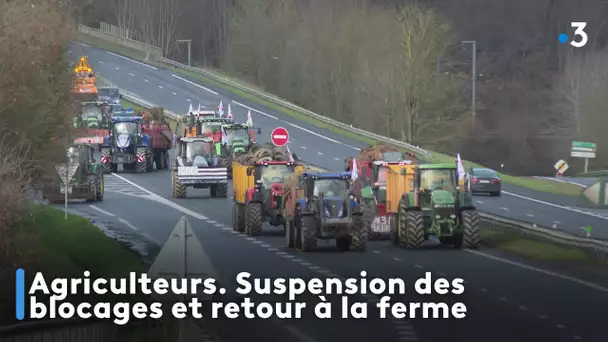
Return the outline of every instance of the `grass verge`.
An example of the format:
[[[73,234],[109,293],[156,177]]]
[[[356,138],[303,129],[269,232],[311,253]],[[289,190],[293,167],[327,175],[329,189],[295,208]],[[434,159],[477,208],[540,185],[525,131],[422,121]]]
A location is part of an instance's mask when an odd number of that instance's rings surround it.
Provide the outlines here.
[[[591,261],[592,257],[587,254],[584,250],[577,248],[544,241],[530,237],[526,237],[512,231],[495,229],[486,227],[482,227],[481,232],[482,240],[484,245],[527,258],[542,261],[563,261],[586,262]]]
[[[341,136],[368,144],[374,144],[378,142],[373,140],[316,120],[304,114],[257,97],[210,78],[166,65],[161,63],[148,61],[147,63],[169,69],[177,74],[198,80],[205,84],[229,91],[237,96],[266,107],[280,112],[293,118],[330,131]],[[505,174],[501,174],[501,179],[506,183],[542,192],[571,196],[581,196],[581,187],[576,185],[531,177],[516,177]],[[138,60],[143,61],[145,56],[142,52],[94,37],[83,34],[79,32],[77,38],[82,42]],[[456,157],[440,153],[429,151],[433,154],[428,158],[427,162],[453,162]],[[473,162],[465,161],[465,168],[482,166]],[[238,82],[249,87],[262,91],[264,90],[240,80]]]

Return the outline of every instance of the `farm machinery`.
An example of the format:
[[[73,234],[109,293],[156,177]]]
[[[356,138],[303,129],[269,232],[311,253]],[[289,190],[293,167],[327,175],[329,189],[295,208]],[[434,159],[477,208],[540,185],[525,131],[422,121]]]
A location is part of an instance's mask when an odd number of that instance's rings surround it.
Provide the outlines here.
[[[164,123],[151,123],[149,122],[142,124],[143,117],[135,116],[137,117],[112,117],[110,128],[110,134],[104,138],[103,144],[101,148],[101,163],[105,173],[118,172],[118,165],[123,165],[123,169],[128,170],[133,170],[139,173],[153,170],[155,163],[157,170],[169,168],[169,151],[172,146],[172,134],[168,125]]]
[[[283,186],[285,178],[296,172],[300,172],[304,170],[303,166],[296,164],[297,157],[283,150],[272,145],[260,145],[254,144],[247,152],[237,155],[232,164],[234,201],[233,214],[233,230],[243,232],[249,235],[261,235],[263,223],[267,222],[272,226],[285,226],[282,208]]]
[[[473,249],[478,248],[480,241],[479,229],[478,225],[479,219],[478,213],[472,204],[470,186],[464,177],[459,180],[457,174],[457,168],[455,164],[422,164],[416,166],[415,170],[407,169],[402,169],[399,173],[393,172],[387,174],[387,211],[396,213],[391,225],[391,232],[390,239],[394,245],[412,249],[420,247],[432,235],[436,236],[443,245],[451,245],[457,248],[466,248]]]
[[[98,146],[98,149],[103,143],[103,138],[110,133],[109,130],[110,122],[109,115],[103,102],[95,101],[90,102],[80,102],[81,114],[74,118],[75,138],[74,143],[79,144],[93,144]]]
[[[66,150],[67,158],[66,162],[56,165],[53,171],[43,177],[42,180],[43,196],[52,202],[64,200],[67,192],[68,199],[86,199],[87,202],[102,201],[104,197],[104,178],[102,168],[94,159],[94,150],[92,146],[87,144],[72,144]]]
[[[247,152],[255,142],[255,138],[254,129],[249,127],[247,124],[235,123],[229,123],[222,126],[225,137],[224,141],[222,141],[222,156],[225,161],[224,162],[228,167],[229,178],[232,174],[232,163],[236,156]],[[257,133],[261,134],[261,129],[257,128]]]
[[[86,57],[81,57],[78,63],[73,70],[74,72],[74,78],[72,84],[72,93],[79,101],[95,101],[98,97],[98,91],[95,84],[96,80],[96,75],[87,61]]]
[[[336,245],[340,250],[365,251],[368,238],[369,229],[364,220],[364,208],[361,204],[361,197],[355,195],[352,191],[351,173],[347,172],[335,173],[303,172],[292,178],[286,186],[283,209],[286,225],[286,241],[289,248],[296,248],[304,252],[315,251],[319,240],[335,239]]]
[[[221,165],[218,157],[216,154],[213,139],[206,137],[182,137],[178,142],[178,154],[172,170],[172,186],[174,198],[185,198],[187,194],[187,188],[192,187],[196,189],[200,189],[209,188],[211,197],[226,197],[228,185],[227,168]]]
[[[414,154],[400,151],[390,145],[382,144],[377,144],[361,150],[360,154],[355,157],[345,159],[345,171],[352,171],[353,167],[357,167],[360,177],[357,190],[364,199],[364,205],[377,208],[373,219],[365,220],[370,222],[370,240],[379,239],[388,239],[390,230],[392,215],[386,211],[386,176],[389,171],[388,167],[392,165],[415,165],[417,161]],[[365,214],[369,214],[367,210]]]

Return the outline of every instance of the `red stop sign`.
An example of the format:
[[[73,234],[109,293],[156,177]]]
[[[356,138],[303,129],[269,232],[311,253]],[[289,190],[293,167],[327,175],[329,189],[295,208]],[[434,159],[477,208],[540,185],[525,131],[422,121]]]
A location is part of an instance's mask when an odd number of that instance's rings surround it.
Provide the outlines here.
[[[287,144],[289,140],[289,135],[288,131],[284,128],[282,127],[278,127],[273,130],[271,134],[271,140],[273,144],[279,147],[281,147]]]

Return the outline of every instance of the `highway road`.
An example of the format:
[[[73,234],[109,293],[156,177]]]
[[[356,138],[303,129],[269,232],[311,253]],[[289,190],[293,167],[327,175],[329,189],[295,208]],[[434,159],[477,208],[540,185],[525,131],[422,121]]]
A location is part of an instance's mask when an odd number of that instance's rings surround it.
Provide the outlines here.
[[[251,110],[255,125],[263,128],[260,140],[267,141],[273,128],[283,126],[289,130],[292,151],[305,160],[314,164],[335,170],[343,169],[343,158],[356,154],[365,144],[345,138],[327,130],[318,128],[306,123],[297,121],[278,112],[251,103],[219,89],[211,89],[174,74],[170,70],[160,69],[91,47],[86,47],[75,44],[72,48],[74,53],[80,51],[90,57],[94,67],[106,78],[118,86],[136,94],[149,101],[178,113],[185,113],[192,102],[195,107],[199,103],[206,108],[213,109],[223,100],[225,108],[230,103],[236,119],[245,120],[247,111]],[[543,193],[507,184],[503,184],[503,196],[498,198],[482,196],[476,199],[476,207],[485,212],[537,224],[541,226],[563,230],[578,235],[584,235],[583,227],[590,225],[594,228],[594,238],[608,239],[608,217],[603,213],[579,209],[580,198]]]
[[[277,277],[350,277],[365,269],[371,277],[400,277],[412,282],[426,272],[433,272],[434,276],[448,278],[461,277],[466,280],[466,292],[460,296],[445,297],[425,296],[424,301],[463,301],[469,308],[468,318],[461,320],[390,320],[368,319],[364,325],[351,320],[319,320],[308,317],[304,319],[278,322],[257,322],[253,332],[246,327],[252,322],[242,322],[243,328],[230,328],[232,335],[245,332],[273,341],[285,341],[288,335],[291,340],[324,342],[342,338],[354,341],[386,340],[391,341],[514,341],[537,341],[541,339],[556,341],[605,341],[605,309],[608,305],[608,289],[502,258],[491,251],[457,251],[433,248],[427,250],[409,251],[393,248],[385,241],[371,242],[366,253],[337,253],[331,247],[325,252],[303,254],[287,250],[279,231],[273,230],[261,237],[251,238],[233,232],[231,226],[231,199],[209,199],[206,190],[192,191],[187,199],[172,200],[170,175],[167,171],[142,174],[125,173],[107,176],[110,191],[120,196],[120,201],[108,196],[105,202],[97,204],[99,215],[112,214],[115,219],[122,218],[155,241],[163,242],[180,215],[188,216],[198,237],[224,282],[232,284],[231,278],[240,271],[249,271],[258,276]],[[254,123],[263,128],[262,141],[275,126],[283,126],[290,130],[293,150],[304,160],[331,169],[342,169],[344,157],[353,155],[361,144],[297,121],[215,89],[208,89],[172,75],[170,71],[158,69],[89,47],[72,45],[72,54],[88,55],[95,69],[111,82],[148,100],[176,112],[186,112],[189,100],[213,109],[222,99],[225,105],[230,103],[236,118],[244,120],[248,109],[252,110]],[[545,197],[532,198],[528,190],[505,187],[506,193],[500,198],[478,197],[478,206],[482,211],[549,224],[555,221],[573,231],[590,222],[599,231],[606,219],[568,209],[565,205],[548,203]],[[419,300],[421,296],[409,294],[400,300]],[[378,299],[366,294],[360,300],[373,302]],[[315,304],[318,298],[310,298]]]

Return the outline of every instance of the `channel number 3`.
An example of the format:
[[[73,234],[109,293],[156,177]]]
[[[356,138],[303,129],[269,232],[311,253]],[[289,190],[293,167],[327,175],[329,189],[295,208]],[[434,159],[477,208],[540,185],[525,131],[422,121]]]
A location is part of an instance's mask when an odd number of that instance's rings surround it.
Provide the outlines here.
[[[571,22],[571,28],[575,28],[574,35],[580,37],[580,41],[576,41],[574,38],[570,43],[571,45],[578,48],[581,47],[585,46],[588,40],[588,36],[586,32],[584,30],[588,23],[584,22]]]

